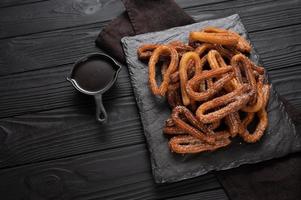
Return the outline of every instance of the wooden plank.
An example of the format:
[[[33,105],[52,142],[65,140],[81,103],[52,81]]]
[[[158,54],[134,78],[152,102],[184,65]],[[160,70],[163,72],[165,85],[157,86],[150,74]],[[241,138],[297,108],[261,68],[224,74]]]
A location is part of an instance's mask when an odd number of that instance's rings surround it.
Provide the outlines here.
[[[43,1],[47,1],[45,0],[4,0],[0,1],[0,8],[6,7],[17,6],[26,4],[35,3]]]
[[[131,94],[129,97],[117,97],[110,100],[110,96],[105,106],[108,112],[110,120],[108,125],[102,127],[94,120],[94,104],[93,99],[76,93],[70,103],[75,105],[67,108],[58,108],[53,110],[2,119],[0,121],[0,142],[1,146],[0,161],[0,168],[35,162],[57,158],[88,152],[130,145],[144,142],[143,133],[135,101]],[[301,110],[300,97],[301,73],[300,66],[290,67],[284,70],[273,70],[270,72],[274,86],[276,87],[277,91],[290,101],[296,108]],[[41,102],[46,104],[52,104],[46,99],[57,99],[59,94],[63,96],[66,92],[53,93],[53,98],[46,94],[44,102],[39,98],[35,97],[26,101],[28,102],[32,101],[34,103],[21,103],[18,109],[26,109],[31,104],[37,106],[29,108],[39,110]],[[19,111],[13,107],[9,109]],[[77,145],[73,144],[76,139]],[[49,148],[54,149],[49,152]],[[288,91],[287,88],[293,88]],[[59,99],[57,103],[61,103]],[[57,104],[53,103],[53,107]],[[24,108],[24,104],[28,106]]]
[[[274,70],[296,65],[300,64],[301,59],[300,52],[301,54],[300,48],[301,49],[300,45],[301,43],[300,39],[301,25],[295,25],[293,26],[285,27],[277,29],[274,29],[253,33],[250,34],[251,41],[253,42],[255,47],[258,51],[264,62],[269,70]]]
[[[207,191],[199,193],[190,194],[177,197],[169,198],[165,200],[188,200],[186,199],[193,200],[227,200],[228,198],[226,194],[223,189],[217,189],[215,190]]]
[[[175,0],[175,2],[182,8],[186,8],[184,9],[195,7],[204,6],[204,5],[208,6],[208,5],[212,6],[218,4],[218,3],[229,2],[229,0],[204,0],[200,1],[190,0]]]
[[[198,193],[204,198],[207,198],[202,191],[213,190],[220,187],[211,175],[175,184],[160,186],[154,185],[151,178],[147,154],[144,145],[135,145],[135,146],[78,156],[13,168],[0,171],[0,194],[7,199],[32,199],[51,198],[58,199],[62,198],[67,199],[151,199],[160,198],[164,199],[175,196],[184,197],[188,194],[191,199],[199,199]],[[10,148],[6,149],[9,154],[11,163],[6,160],[4,162],[10,165],[47,160],[56,157],[63,157],[79,153],[130,145],[143,140],[140,124],[127,127],[117,130],[115,135],[109,135],[109,139],[117,135],[111,140],[107,140],[106,128],[93,126],[93,101],[73,93],[75,100],[70,98],[61,100],[68,102],[61,104],[56,100],[57,96],[52,94],[69,94],[64,90],[56,90],[46,85],[49,79],[52,84],[65,89],[66,85],[60,85],[64,77],[59,75],[67,72],[68,64],[66,70],[55,72],[53,68],[2,77],[18,90],[16,95],[30,100],[30,96],[24,96],[22,89],[31,94],[31,89],[38,83],[35,94],[42,94],[41,101],[46,100],[43,104],[38,101],[25,101],[25,106],[30,106],[28,110],[20,106],[14,110],[12,115],[35,111],[42,105],[42,109],[59,108],[51,111],[25,115],[18,117],[3,119],[6,130],[11,130],[8,135],[0,136],[0,143],[5,139],[1,146],[1,150],[11,144]],[[135,102],[130,97],[121,95],[112,98],[107,95],[106,100],[117,102],[113,109],[120,109],[120,113],[127,112],[137,114],[132,111]],[[46,98],[40,91],[49,88],[54,92],[49,95],[50,99]],[[292,62],[290,66],[297,68],[289,72],[284,71],[289,75],[298,71],[298,62]],[[35,80],[39,73],[48,74],[49,69],[51,74],[43,77],[46,81]],[[98,132],[95,130],[101,130],[104,136],[103,144],[97,140]],[[22,126],[30,130],[15,140],[15,135],[20,134]],[[119,122],[112,125],[109,131],[114,133],[115,128],[120,126]],[[50,146],[42,147],[33,141],[35,140],[46,144],[50,143]],[[78,103],[88,105],[80,107],[84,114],[79,114]],[[54,81],[56,74],[60,76],[58,82]],[[125,101],[130,102],[130,106],[121,104]],[[57,132],[54,128],[63,129],[63,132]],[[30,123],[25,126],[24,121],[29,119]],[[22,79],[24,75],[29,75],[29,79]],[[124,137],[122,131],[130,133]],[[113,119],[121,119],[116,114]],[[133,117],[133,121],[138,123],[137,118]],[[272,63],[271,68],[275,68],[276,64]],[[65,106],[73,106],[68,108],[60,108]],[[278,73],[279,79],[281,79],[281,73]],[[16,83],[9,78],[15,78]],[[13,104],[18,102],[13,98]],[[21,82],[25,80],[23,88]],[[21,77],[20,83],[16,80]],[[132,123],[122,122],[127,125]],[[282,52],[287,54],[288,50]],[[48,125],[43,127],[42,123]],[[284,57],[279,59],[283,61]],[[58,65],[64,64],[58,62]],[[12,95],[6,90],[9,95]]]
[[[23,114],[30,112],[46,110],[74,105],[87,104],[91,104],[93,99],[85,95],[80,95],[80,93],[74,89],[70,82],[65,79],[70,74],[71,65],[57,67],[17,74],[1,77],[0,82],[0,89],[1,93],[0,102],[0,117],[5,117]],[[105,102],[113,99],[128,96],[133,96],[131,85],[129,80],[127,68],[123,67],[115,84],[109,91],[104,94],[104,100]]]
[[[21,35],[26,35],[34,33],[84,25],[95,23],[101,23],[112,19],[122,12],[124,9],[121,2],[117,0],[103,1],[88,1],[69,0],[63,1],[51,0],[44,2],[1,9],[0,18],[0,22],[3,28],[0,31],[0,38],[11,37]],[[240,13],[244,16],[251,12],[256,12],[263,13],[268,11],[277,13],[284,8],[290,9],[295,7],[300,7],[300,2],[295,0],[277,2],[269,0],[260,1],[260,3],[251,1],[223,1],[216,3],[213,5],[203,5],[197,6],[195,1],[189,1],[179,0],[178,2],[188,14],[201,16],[203,19],[236,13]],[[300,14],[296,9],[296,13],[292,13],[289,20],[281,14],[282,21],[287,25],[293,22],[300,22]],[[13,13],[11,12],[20,14],[12,16],[8,14]],[[261,15],[255,19],[263,19]]]
[[[61,107],[69,106],[75,106],[75,114],[79,105],[86,105],[90,106],[91,114],[89,119],[93,120],[93,99],[77,93],[65,79],[71,67],[71,65],[57,67],[0,77],[0,89],[1,93],[0,102],[0,116],[3,117],[19,115],[32,112],[54,109],[54,112],[65,112]],[[286,27],[251,33],[250,35],[253,42],[270,73],[272,79],[276,86],[277,90],[292,102],[297,108],[301,108],[301,104],[298,97],[300,93],[300,65],[300,46],[298,42],[298,34],[301,28],[299,24],[294,26]],[[63,149],[54,150],[48,153],[47,149],[41,152],[41,156],[31,156],[35,155],[31,149],[19,150],[17,154],[12,154],[26,135],[25,136],[20,133],[24,124],[17,120],[17,123],[12,123],[9,132],[10,138],[16,138],[16,140],[6,140],[4,144],[6,149],[2,158],[8,156],[10,160],[5,160],[1,166],[11,166],[31,162],[36,162],[45,159],[57,158],[80,153],[99,150],[103,147],[96,144],[91,145],[95,137],[87,138],[91,143],[80,142],[83,148],[71,148],[64,153]],[[53,39],[48,44],[55,42],[55,37],[60,42],[68,41],[68,34],[78,44],[77,48],[71,51],[68,45],[64,51],[63,46],[53,47],[50,51],[46,50],[44,54],[35,60],[46,59],[40,63],[24,61],[23,65],[19,64],[18,67],[27,66],[42,66],[44,62],[47,68],[51,65],[52,61],[56,62],[55,58],[45,56],[55,52],[57,56],[61,56],[56,64],[67,62],[71,62],[82,53],[87,53],[85,50],[93,52],[92,42],[85,47],[86,35],[91,35],[92,29],[86,32],[75,31],[74,35],[68,31],[60,35],[58,31],[52,35]],[[106,101],[132,96],[132,90],[128,78],[128,74],[125,68],[121,71],[121,77],[118,81],[118,86],[105,96]],[[45,132],[43,140],[56,141],[55,138],[58,133],[51,130],[54,128],[43,127],[44,121],[38,121],[32,130],[30,128],[30,137],[20,146],[26,146],[30,147],[40,132]],[[57,143],[63,147],[66,145],[66,150],[70,146],[74,145],[72,138],[77,136],[76,132],[68,135],[68,132],[61,132],[65,139],[63,143]],[[113,148],[120,146],[132,144],[131,138],[129,137],[124,140],[116,137],[116,141],[120,140],[123,141],[116,146],[114,142],[104,148]],[[30,115],[34,121],[41,115],[38,113],[36,114],[20,116],[23,120]],[[46,49],[47,45],[35,50],[36,56],[41,52]],[[77,121],[67,121],[73,129],[77,125]],[[293,81],[283,81],[286,76],[292,76]],[[294,88],[294,92],[287,92],[287,87]],[[134,105],[134,100],[132,99],[128,102]],[[9,121],[14,121],[16,118],[8,118]],[[47,34],[41,40],[47,40]],[[51,121],[54,119],[50,117],[45,119]],[[134,142],[142,142],[144,139],[138,140]],[[37,41],[41,35],[36,36]],[[78,131],[85,130],[84,127]],[[122,137],[122,133],[117,135]],[[81,34],[82,39],[79,39]],[[126,112],[127,108],[123,111]]]
[[[268,2],[259,6],[250,7],[249,13],[244,12],[244,8],[240,9],[237,13],[243,18],[243,22],[246,26],[247,30],[250,30],[250,32],[259,31],[270,29],[273,29],[277,27],[284,27],[291,25],[300,24],[301,20],[301,13],[299,12],[301,8],[301,1],[297,0],[290,1],[274,1],[270,3]]]
[[[108,0],[90,1],[68,0],[62,1],[54,0],[50,0],[34,4],[28,4],[19,6],[4,8],[1,9],[0,18],[0,22],[2,27],[0,30],[0,38],[28,34],[56,29],[58,29],[99,22],[110,20],[120,14],[121,14],[124,9],[120,0]],[[11,13],[19,13],[13,16]]]
[[[301,6],[301,2],[299,0],[279,1],[271,1],[267,0],[259,2],[253,1],[231,1],[213,5],[215,6],[207,5],[209,6],[195,7],[186,11],[196,19],[204,20],[226,16],[236,13],[238,13],[242,19],[243,22],[249,32],[259,31],[269,29],[296,24],[300,24],[301,14],[299,11]]]
[[[65,28],[94,23],[99,23],[99,25],[104,22],[112,19],[123,12],[124,8],[122,2],[118,0],[85,1],[71,0],[60,1],[54,0],[49,0],[38,3],[6,8],[1,9],[0,18],[0,22],[2,25],[2,29],[0,29],[0,38],[27,34]],[[178,0],[178,4],[183,5],[184,0]],[[186,4],[184,5],[191,6],[195,5],[195,2],[191,1],[192,5]],[[10,13],[18,13],[18,15],[10,15]],[[219,2],[218,0],[214,2]]]
[[[179,4],[179,6],[183,7],[185,6],[194,7],[192,6],[206,5],[210,4],[210,5],[221,2],[225,2],[229,0],[204,0],[201,2],[200,2],[193,0],[184,0],[186,1],[180,0],[175,0],[175,2]],[[50,1],[48,0],[2,0],[0,3],[0,8],[3,7],[14,6],[21,5],[25,4],[34,3],[45,1]]]
[[[301,72],[300,68],[301,64],[301,43],[300,39],[301,25],[295,25],[293,26],[280,28],[278,29],[274,29],[252,33],[251,32],[250,37],[255,47],[262,59],[264,66],[268,69],[271,80],[277,91],[283,96],[294,106],[301,111],[301,103],[300,99],[301,93]]]
[[[172,184],[156,185],[152,178],[148,155],[145,145],[134,145],[134,146],[104,151],[67,158],[7,169],[0,171],[0,193],[6,200],[25,199],[80,199],[84,200],[93,199],[150,199],[165,198],[193,193],[221,188],[214,175],[210,174],[196,178]]]
[[[301,69],[300,71],[301,64],[298,65],[286,68],[285,70],[281,70],[273,71],[268,74],[270,74],[272,78],[272,82],[278,92],[292,104],[295,108],[301,112]]]
[[[133,97],[126,97],[112,100],[108,103],[104,104],[108,113],[109,120],[106,125],[100,125],[95,119],[95,105],[77,106],[24,115],[11,118],[1,119],[0,124],[0,168],[15,166],[23,164],[36,162],[56,158],[60,158],[82,153],[102,150],[141,143],[145,141],[138,111]]]
[[[59,70],[55,68],[30,72],[23,74],[17,74],[7,79],[1,79],[2,94],[1,99],[1,114],[6,115],[13,115],[36,111],[44,109],[49,109],[58,108],[54,110],[3,119],[0,122],[0,138],[1,143],[0,166],[5,167],[17,165],[73,155],[81,153],[113,148],[144,142],[141,126],[131,88],[125,69],[121,73],[122,77],[118,82],[119,86],[106,95],[104,99],[111,102],[105,105],[108,109],[109,116],[114,124],[109,123],[104,130],[94,121],[94,104],[93,99],[78,93],[66,82],[64,73],[68,73],[70,69],[67,68]],[[287,98],[296,108],[301,110],[300,97],[300,79],[301,73],[300,60],[291,67],[273,70],[273,66],[277,63],[272,62],[270,73],[273,83],[279,92]],[[296,33],[289,31],[287,36],[283,37],[286,33],[284,29],[280,29],[281,35],[276,32],[272,33],[279,36],[278,40],[284,42],[278,47],[286,49],[286,54],[292,50],[283,44],[287,43],[293,42],[284,38],[290,38],[294,41],[294,36]],[[274,38],[270,38],[270,41],[264,42],[260,39],[258,41],[259,46],[258,50],[263,54],[273,42]],[[269,58],[275,52],[281,51],[281,49],[270,47],[274,50],[269,52],[265,55]],[[272,35],[271,31],[265,31],[263,35]],[[13,89],[5,91],[9,86]],[[256,40],[256,34],[251,36]],[[99,137],[104,137],[104,140],[99,140]],[[115,126],[123,129],[114,129]],[[75,138],[77,142],[76,146],[74,143]],[[290,81],[287,81],[287,77],[290,77]],[[287,90],[288,87],[295,90]],[[66,106],[70,108],[59,108]],[[122,113],[130,114],[125,116]],[[49,147],[54,150],[49,151]],[[37,148],[31,148],[36,145]],[[51,122],[46,126],[47,122]],[[22,131],[26,128],[26,132]],[[108,136],[109,140],[105,140]]]
[[[51,67],[65,64],[69,64],[89,53],[100,52],[99,48],[96,47],[94,42],[98,34],[105,23],[103,24],[97,24],[69,29],[42,33],[28,36],[20,37],[0,41],[0,45],[4,48],[0,48],[0,76],[15,73]]]
[[[187,5],[190,7],[202,5],[206,5],[210,4],[210,5],[221,2],[225,2],[229,0],[204,0],[200,2],[193,0],[184,0],[186,1],[180,0],[175,0],[175,2],[179,4],[182,8],[183,7]],[[48,0],[2,0],[0,3],[0,8],[5,7],[18,6],[26,4],[42,2],[43,1],[50,1]]]
[[[96,52],[100,51],[95,46],[94,42],[100,30],[106,23],[99,23],[97,24],[57,31],[54,31],[4,40],[0,41],[0,46],[4,48],[0,48],[0,76],[9,74],[55,66],[57,65],[68,64],[73,62],[87,53]],[[274,29],[283,23],[289,24],[293,23],[297,20],[301,21],[301,14],[298,10],[298,4],[293,1],[287,1],[285,5],[278,7],[276,3],[267,4],[262,10],[259,6],[254,5],[248,9],[246,7],[242,19],[247,28],[248,31],[252,33],[255,31],[263,29],[261,24],[265,24],[264,27]],[[226,13],[220,11],[221,8],[216,6],[211,6],[211,10],[201,11],[201,7],[196,7],[191,12],[197,20],[202,20],[206,18],[218,17],[222,13]],[[284,36],[291,31],[296,33],[299,29],[293,30],[295,29],[284,30],[280,29],[280,37],[282,37],[282,31]],[[288,12],[289,19],[278,14],[278,12]],[[231,14],[236,13],[228,7],[226,14]],[[268,40],[270,36],[266,35],[263,39]],[[260,16],[255,18],[255,16],[253,21],[253,15]],[[277,30],[273,32],[278,36]],[[273,45],[279,48],[274,42]],[[270,9],[266,6],[271,6],[271,9]],[[295,17],[295,20],[290,19]]]
[[[0,98],[0,117],[5,117],[19,115],[31,112],[41,111],[66,106],[78,105],[87,103],[87,98],[83,98],[73,89],[71,85],[65,78],[70,71],[71,65],[65,65],[53,68],[49,68],[12,75],[2,76],[0,80],[0,91],[2,95]],[[301,47],[298,42],[298,34],[301,29],[301,24],[293,26],[258,32],[250,33],[251,39],[255,47],[261,56],[262,60],[270,73],[272,79],[274,81],[273,74],[276,69],[280,69],[280,74],[290,66],[299,66],[301,63]],[[116,87],[105,95],[105,100],[112,99],[120,97],[133,95],[126,68],[124,67],[121,72]],[[67,49],[55,54],[60,56],[58,60],[62,62],[69,62],[77,57],[80,57],[78,51],[71,51],[70,55],[64,53]],[[78,45],[77,49],[86,49],[93,51],[92,48],[85,48],[83,39]],[[55,62],[55,58],[48,57],[44,60],[47,67],[47,59],[49,64],[51,59]],[[296,83],[290,82],[295,88],[299,83],[297,78]],[[25,61],[27,67],[31,65],[30,61]],[[42,48],[35,51],[38,57],[38,52],[42,52]],[[56,47],[50,51],[56,52]],[[65,36],[61,38],[62,42]],[[83,48],[79,48],[82,44]],[[278,42],[272,42],[276,40]],[[39,57],[38,60],[43,57]],[[85,50],[81,52],[86,52]]]

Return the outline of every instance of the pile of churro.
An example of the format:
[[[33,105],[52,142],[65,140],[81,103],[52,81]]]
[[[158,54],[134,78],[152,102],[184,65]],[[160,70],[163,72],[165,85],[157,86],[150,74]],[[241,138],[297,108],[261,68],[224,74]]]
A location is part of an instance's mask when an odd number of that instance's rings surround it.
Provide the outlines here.
[[[230,144],[233,137],[240,136],[246,143],[255,143],[263,136],[264,132],[268,125],[268,116],[266,110],[269,97],[270,86],[266,81],[264,68],[256,65],[247,57],[251,50],[251,46],[248,41],[234,31],[222,29],[214,27],[207,27],[199,31],[190,32],[188,45],[178,41],[174,41],[167,44],[144,44],[138,48],[137,52],[140,60],[148,62],[149,74],[149,88],[154,95],[166,97],[168,103],[172,110],[171,116],[167,119],[163,128],[163,133],[170,136],[169,145],[171,151],[182,154],[212,151],[226,146]],[[250,123],[255,124],[255,129],[250,131]],[[155,72],[160,67],[160,74]],[[161,84],[156,80],[161,78]]]

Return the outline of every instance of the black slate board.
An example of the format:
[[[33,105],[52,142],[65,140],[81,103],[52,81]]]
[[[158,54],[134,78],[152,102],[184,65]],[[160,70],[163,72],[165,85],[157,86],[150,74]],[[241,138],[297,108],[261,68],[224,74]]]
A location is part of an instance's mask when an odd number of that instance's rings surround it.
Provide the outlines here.
[[[137,55],[137,48],[144,43],[167,43],[174,40],[181,40],[187,44],[189,32],[198,30],[209,25],[234,30],[247,38],[247,33],[238,15],[231,15],[231,16],[214,20],[210,20],[181,27],[178,27],[158,32],[144,34],[131,37],[126,37],[122,39],[124,50],[127,58],[127,62],[134,91],[144,129],[145,136],[146,136],[151,157],[152,168],[154,177],[157,183],[172,182],[183,180],[204,174],[212,170],[223,170],[237,167],[243,164],[259,162],[277,157],[283,156],[289,153],[301,150],[301,136],[296,133],[295,126],[287,113],[283,104],[280,100],[276,91],[272,88],[268,105],[269,125],[263,138],[257,144],[247,144],[238,139],[234,139],[231,145],[227,147],[214,152],[207,152],[195,155],[179,155],[171,153],[167,144],[168,140],[162,133],[162,129],[164,122],[170,115],[171,111],[167,105],[165,98],[154,97],[148,87],[148,68],[145,63],[138,60]],[[254,62],[259,63],[259,58],[256,52],[252,51],[250,57]]]

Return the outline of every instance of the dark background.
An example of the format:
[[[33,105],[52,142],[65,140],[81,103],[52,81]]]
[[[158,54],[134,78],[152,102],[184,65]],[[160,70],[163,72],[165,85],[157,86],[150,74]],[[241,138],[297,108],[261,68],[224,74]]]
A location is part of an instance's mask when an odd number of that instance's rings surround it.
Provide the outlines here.
[[[110,120],[108,124],[101,126],[94,119],[94,99],[80,94],[66,80],[74,61],[88,53],[99,52],[94,43],[99,32],[108,22],[120,14],[124,9],[120,0],[105,1],[99,0],[1,0],[0,6],[0,199],[178,199],[228,199],[214,173],[174,184],[156,185],[152,178],[148,153],[146,149],[142,128],[127,70],[124,66],[115,87],[106,94],[104,98]],[[261,1],[191,0],[177,0],[177,2],[188,14],[206,19],[222,17],[235,13],[239,14],[264,65],[268,69],[271,80],[277,91],[291,103],[296,109],[301,111],[301,6],[300,0],[277,1],[265,0]],[[129,113],[127,118],[121,117],[119,113]]]

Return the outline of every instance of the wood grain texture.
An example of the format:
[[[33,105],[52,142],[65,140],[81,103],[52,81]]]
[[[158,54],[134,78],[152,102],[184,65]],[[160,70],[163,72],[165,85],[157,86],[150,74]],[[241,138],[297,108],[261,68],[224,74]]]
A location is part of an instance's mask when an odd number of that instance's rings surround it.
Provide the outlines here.
[[[39,67],[45,65],[45,69],[29,71],[24,73],[19,73],[11,75],[2,76],[0,80],[0,91],[2,95],[0,97],[0,117],[5,117],[19,115],[27,113],[46,110],[68,106],[87,104],[87,99],[80,95],[73,89],[71,85],[66,79],[72,66],[71,64],[54,67],[48,67],[48,63],[51,64],[50,60],[63,63],[75,60],[75,57],[80,57],[88,51],[93,52],[95,47],[80,48],[81,45],[85,47],[84,42],[75,42],[76,49],[84,49],[67,52],[71,45],[64,50],[63,46],[58,45],[50,51],[60,57],[56,60],[54,55],[49,57],[44,57],[44,62],[40,62],[36,65],[28,59],[23,60],[23,66],[34,66]],[[251,33],[250,36],[255,47],[258,51],[265,66],[270,72],[271,79],[274,80],[274,73],[283,74],[283,78],[285,77],[283,71],[288,69],[291,66],[301,66],[301,47],[298,39],[301,25],[294,25],[294,26],[278,28],[270,30]],[[127,70],[124,66],[115,87],[105,95],[105,100],[133,95]],[[42,52],[47,47],[43,45],[44,46],[34,51],[37,57],[37,61],[44,56],[39,56],[38,52]],[[297,76],[295,82],[289,82],[294,88],[301,84]],[[59,41],[64,41],[65,35],[56,39]],[[47,50],[44,55],[52,54]],[[278,90],[281,94],[286,91]],[[84,41],[82,38],[75,41]],[[301,68],[296,67],[296,70],[301,70]],[[280,70],[278,73],[274,70]],[[63,50],[59,50],[61,46]],[[12,66],[19,66],[17,64]],[[30,58],[30,56],[25,57]]]
[[[293,26],[278,28],[280,29],[274,29],[252,33],[251,32],[250,37],[260,55],[263,59],[264,63],[269,70],[274,70],[287,68],[295,65],[299,65],[301,60],[300,52],[301,48],[301,39],[300,35],[301,27],[300,25],[293,25]]]
[[[8,39],[4,40],[0,40],[0,54],[0,76],[5,75],[44,68],[71,63],[88,53],[100,51],[95,46],[94,42],[101,29],[106,23],[106,21],[95,24],[61,30]],[[258,30],[271,29],[275,29],[283,24],[291,25],[301,21],[300,7],[300,3],[293,0],[285,1],[284,5],[281,0],[281,6],[276,6],[278,2],[266,2],[255,4],[245,0],[243,5],[237,6],[234,1],[217,4],[213,6],[203,6],[193,7],[185,9],[189,14],[193,15],[195,19],[202,20],[210,18],[214,18],[231,14],[238,12],[234,6],[233,10],[231,6],[235,5],[239,8],[236,8],[244,11],[240,14],[245,25],[250,33],[255,32],[255,38]],[[285,34],[295,30],[291,30],[280,30]],[[278,13],[288,13],[288,17],[284,17]],[[225,3],[227,5],[226,9],[221,11]],[[269,39],[269,35],[265,35],[264,39]],[[278,47],[281,45],[273,44],[274,46]],[[250,6],[243,7],[245,4]],[[283,37],[281,33],[279,37]]]
[[[76,106],[64,108],[10,118],[0,120],[0,168],[29,163],[38,162],[55,158],[60,158],[78,154],[137,144],[145,142],[139,115],[133,97],[117,98],[104,105],[108,113],[109,120],[107,124],[102,126],[95,119],[95,105]]]
[[[78,94],[65,79],[74,61],[88,53],[99,51],[94,45],[94,41],[101,28],[110,20],[117,16],[124,8],[119,0],[101,1],[68,0],[64,1],[52,0],[35,3],[30,3],[39,0],[26,0],[24,5],[14,6],[14,2],[21,2],[17,0],[13,0],[9,7],[0,9],[0,38],[14,37],[0,40],[0,169],[0,197],[6,199],[178,199],[228,199],[212,174],[177,183],[164,185],[155,185],[152,178],[148,154],[146,149],[142,127],[130,84],[127,69],[123,68],[116,86],[104,96],[104,101],[111,120],[108,125],[102,126],[94,121],[94,99]],[[185,8],[186,12],[198,19],[214,18],[236,13],[240,14],[255,47],[258,51],[278,91],[301,110],[301,60],[300,37],[301,27],[300,0],[280,1],[231,1],[217,0],[211,1],[177,0],[180,6]],[[294,88],[287,92],[286,87]],[[0,2],[0,7],[7,1]]]
[[[14,69],[19,69],[23,66],[40,67],[45,68],[11,75],[2,76],[0,80],[0,117],[5,118],[9,116],[23,115],[25,116],[4,119],[0,121],[2,125],[9,134],[10,138],[16,139],[5,140],[5,151],[1,152],[1,167],[6,167],[28,163],[74,155],[81,153],[94,151],[132,144],[133,141],[138,143],[143,142],[142,131],[135,132],[136,139],[132,141],[132,137],[123,137],[123,133],[117,132],[115,141],[122,141],[118,143],[113,142],[108,144],[104,147],[93,142],[96,136],[93,131],[85,139],[76,141],[81,148],[70,148],[74,143],[74,138],[78,134],[67,129],[60,132],[65,140],[56,139],[58,133],[51,127],[43,126],[47,120],[52,121],[55,116],[46,117],[47,112],[43,113],[45,121],[39,121],[40,113],[25,115],[23,114],[55,109],[53,112],[63,113],[66,106],[78,113],[77,108],[87,105],[92,112],[85,119],[92,123],[94,119],[93,114],[94,104],[93,99],[79,94],[65,79],[69,72],[72,65],[62,65],[51,68],[52,64],[57,65],[71,62],[86,53],[97,50],[92,43],[98,31],[97,26],[86,30],[82,29],[70,29],[61,32],[57,31],[49,33],[38,34],[30,39],[22,36],[19,45],[20,49],[28,43],[44,44],[37,48],[38,45],[28,45],[26,52],[31,54],[24,56],[24,61],[10,66]],[[301,29],[300,24],[263,31],[253,32],[249,35],[269,72],[276,89],[290,101],[295,106],[301,109],[300,96],[301,79],[299,78],[301,73],[301,55],[301,48],[298,40]],[[104,96],[104,100],[116,102],[118,107],[118,98],[126,98],[131,108],[119,106],[122,112],[137,112],[134,99],[130,98],[133,94],[126,68],[123,68],[116,86]],[[46,148],[32,150],[31,145],[39,140],[42,136],[41,145],[47,144],[52,141],[62,148],[55,148],[49,153]],[[25,133],[21,132],[23,125],[22,120],[30,116],[34,125]],[[71,129],[76,129],[78,121],[67,115],[64,117]],[[77,130],[84,133],[86,130],[84,125]],[[294,92],[285,90],[288,86],[294,88]],[[137,124],[141,126],[136,118],[132,123]],[[120,124],[125,124],[124,119],[120,119]],[[21,140],[28,135],[32,135],[26,140]],[[290,76],[290,82],[286,81],[286,76]],[[34,61],[30,60],[31,57],[37,57]],[[103,135],[110,134],[108,129]],[[41,155],[37,155],[37,151],[41,151]],[[92,130],[97,128],[94,123]],[[7,121],[10,121],[10,126],[7,126]],[[42,131],[45,134],[39,135]],[[71,51],[71,47],[76,47]]]
[[[0,80],[0,89],[1,93],[0,102],[0,117],[5,117],[23,114],[30,112],[46,110],[74,105],[91,104],[93,99],[79,93],[79,92],[74,89],[70,82],[65,79],[69,74],[72,66],[69,65],[53,68],[34,71],[2,77]],[[132,89],[129,80],[127,69],[123,67],[119,74],[118,79],[112,88],[104,94],[103,98],[105,102],[114,99],[133,95]]]
[[[83,200],[90,199],[155,199],[159,198],[164,199],[175,196],[193,193],[220,188],[215,177],[211,174],[173,184],[156,185],[152,179],[150,165],[145,145],[132,145],[134,146],[103,151],[91,154],[87,154],[58,160],[13,168],[0,171],[0,193],[6,200],[25,199],[79,199]]]
[[[0,31],[0,38],[5,37],[10,37],[18,35],[24,35],[33,33],[65,28],[70,27],[93,23],[106,21],[111,19],[122,13],[124,9],[120,0],[95,0],[91,1],[79,0],[67,0],[63,1],[55,0],[49,0],[33,4],[29,4],[1,9],[0,18],[0,22],[2,27]],[[9,13],[18,13],[18,15],[12,15]]]
[[[117,0],[104,1],[106,0],[96,1],[72,0],[61,1],[55,0],[50,0],[44,2],[9,8],[3,8],[0,14],[0,22],[3,28],[0,31],[0,38],[10,37],[27,34],[65,28],[78,26],[107,21],[112,19],[124,10],[122,3]],[[277,2],[269,0],[259,1],[261,2],[249,1],[218,1],[212,5],[199,5],[194,1],[180,0],[176,2],[189,14],[194,15],[202,15],[203,19],[221,16],[235,13],[239,13],[243,16],[251,12],[263,13],[269,10],[275,10],[276,14],[284,6],[299,6],[300,2],[296,0]],[[300,19],[300,12],[296,19],[293,11],[290,19],[296,22]],[[20,14],[12,16],[8,14],[11,12],[19,13]],[[282,17],[283,24],[286,21],[287,17]],[[262,17],[259,14],[257,19]]]
[[[0,44],[3,48],[0,49],[0,76],[27,71],[47,68],[60,65],[69,64],[89,53],[96,52],[100,52],[99,48],[96,47],[94,42],[100,30],[106,23],[100,23],[92,25],[56,31],[48,32],[4,40],[0,40]]]
[[[0,38],[11,37],[19,35],[23,35],[52,30],[89,24],[107,21],[112,19],[123,12],[124,8],[122,2],[119,0],[93,0],[89,1],[81,0],[67,0],[63,1],[55,0],[50,0],[34,4],[29,4],[1,9],[0,18],[0,22],[2,26],[0,30]],[[9,15],[12,13],[20,13],[17,15]]]
[[[0,168],[64,157],[81,153],[95,151],[140,143],[144,142],[143,133],[135,101],[132,95],[110,99],[111,95],[106,96],[107,103],[104,104],[108,111],[110,120],[108,125],[103,127],[96,123],[94,117],[94,112],[95,106],[92,98],[79,94],[70,88],[73,93],[72,101],[74,106],[64,107],[42,112],[1,119],[0,122],[0,141],[1,145],[0,158]],[[290,67],[284,70],[272,70],[273,83],[279,92],[292,103],[296,108],[301,110],[300,97],[300,82],[301,72],[300,67]],[[37,100],[30,109],[40,109],[39,102],[45,103],[44,107],[52,103],[46,99],[58,99],[58,103],[62,100],[57,97],[49,98],[46,92],[45,100],[38,101],[37,95],[33,98],[28,100]],[[19,109],[29,109],[21,106],[25,103],[20,103]],[[295,89],[287,91],[288,86]],[[61,95],[67,94],[64,90]],[[17,109],[16,104],[13,108]],[[42,77],[42,79],[48,80]]]
[[[252,33],[251,32],[250,37],[263,62],[264,67],[268,69],[271,80],[277,91],[291,103],[297,109],[301,111],[301,105],[300,101],[301,91],[301,43],[300,37],[301,27],[300,25],[295,25],[291,26]],[[288,91],[287,88],[292,88]]]
[[[7,7],[18,6],[27,4],[36,3],[43,1],[48,1],[46,0],[1,0],[0,3],[0,8]]]
[[[225,193],[223,189],[214,189],[216,190],[207,191],[199,193],[197,193],[186,195],[171,198],[165,199],[168,200],[202,200],[227,200],[228,198]]]
[[[191,15],[195,17],[196,19],[200,18],[202,20],[224,16],[230,15],[236,13],[238,13],[242,19],[243,23],[246,27],[249,32],[259,31],[269,29],[285,26],[288,26],[292,24],[300,24],[301,15],[299,11],[301,6],[301,2],[298,0],[291,0],[285,1],[281,0],[275,1],[267,0],[262,1],[229,1],[218,4],[198,7],[195,7],[186,11]]]

